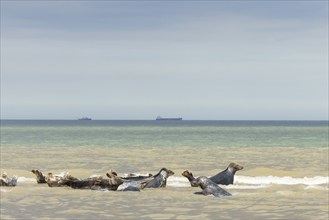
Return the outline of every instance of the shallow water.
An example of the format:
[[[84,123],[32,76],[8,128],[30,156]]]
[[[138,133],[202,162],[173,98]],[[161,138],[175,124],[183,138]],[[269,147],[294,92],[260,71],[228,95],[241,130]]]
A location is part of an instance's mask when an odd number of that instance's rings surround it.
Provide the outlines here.
[[[2,161],[2,167],[11,167],[5,171],[10,174],[15,174],[20,176],[17,187],[7,188],[1,188],[1,219],[16,218],[66,218],[101,219],[113,217],[125,219],[129,218],[158,219],[188,219],[193,218],[214,219],[218,218],[287,219],[308,219],[316,217],[320,219],[328,219],[328,171],[327,157],[328,149],[324,148],[314,149],[307,149],[289,148],[289,155],[281,148],[274,149],[240,148],[232,150],[221,148],[204,148],[199,152],[193,148],[165,149],[128,149],[116,148],[112,149],[96,148],[92,149],[80,148],[63,148],[31,149],[20,147],[18,153],[16,148],[2,148],[2,158],[12,158]],[[44,184],[37,184],[30,170],[36,168],[40,169],[45,172],[51,171],[57,173],[68,171],[74,176],[82,178],[95,174],[104,174],[111,169],[122,175],[126,173],[135,172],[144,174],[150,172],[154,174],[162,167],[166,167],[174,171],[175,175],[168,178],[167,187],[162,189],[149,189],[138,192],[125,192],[78,190],[67,188],[51,188]],[[211,175],[225,169],[230,161],[234,161],[245,166],[243,170],[237,172],[234,185],[223,187],[234,195],[232,197],[218,198],[210,196],[194,195],[201,189],[190,187],[188,181],[180,175],[183,170],[188,169],[196,175]]]
[[[155,140],[150,140],[151,135],[144,131],[156,132],[147,126],[142,129],[145,136],[134,139],[134,133],[140,133],[139,126],[126,126],[126,134],[114,135],[106,132],[125,130],[125,126],[113,127],[96,127],[102,133],[93,146],[83,137],[71,135],[82,131],[93,132],[95,128],[86,127],[40,126],[22,126],[2,125],[2,130],[1,157],[1,171],[5,170],[9,176],[15,175],[19,177],[17,187],[1,187],[1,219],[110,219],[264,219],[328,219],[329,190],[328,169],[328,148],[325,144],[327,136],[320,132],[326,131],[326,127],[309,127],[284,127],[291,135],[286,137],[288,142],[271,143],[271,147],[259,146],[260,141],[252,138],[256,130],[262,134],[275,132],[273,136],[277,135],[275,125],[262,132],[259,127],[251,127],[251,132],[243,137],[247,146],[237,146],[242,140],[232,141],[232,146],[226,147],[229,137],[223,141],[219,140],[204,141],[204,145],[197,147],[195,143],[190,146],[186,140],[169,139],[167,144],[159,147],[151,144]],[[83,178],[96,174],[104,175],[110,170],[115,170],[120,175],[133,172],[142,174],[158,172],[163,166],[175,172],[175,175],[168,178],[167,187],[159,189],[147,189],[140,192],[125,192],[82,190],[67,188],[51,188],[44,184],[37,184],[30,170],[39,169],[45,173],[50,172],[56,173],[67,172],[76,177]],[[234,185],[222,186],[234,196],[218,198],[211,196],[195,195],[201,188],[190,187],[189,182],[180,174],[188,168],[195,176],[205,175],[211,176],[225,169],[230,162],[235,162],[244,166],[243,170],[237,172]],[[215,138],[213,134],[204,135],[208,132],[221,131],[221,127],[185,127],[170,125],[169,130],[185,132],[184,136],[198,138],[190,133],[201,130],[200,139]],[[287,146],[296,135],[305,129],[313,131],[303,138],[311,139],[315,135],[318,142],[313,140],[315,147],[311,145]],[[245,126],[229,127],[222,128],[230,130],[232,135],[247,130]],[[163,140],[161,125],[156,127],[159,140]],[[107,140],[120,146],[104,146]],[[174,135],[165,127],[165,137]],[[49,141],[49,132],[57,137]],[[61,140],[61,136],[65,140],[56,145],[56,140]],[[70,143],[83,143],[77,144],[71,148]],[[147,144],[143,145],[143,137]],[[38,136],[37,141],[32,136]],[[64,133],[65,129],[71,134]],[[18,140],[12,139],[14,135]]]

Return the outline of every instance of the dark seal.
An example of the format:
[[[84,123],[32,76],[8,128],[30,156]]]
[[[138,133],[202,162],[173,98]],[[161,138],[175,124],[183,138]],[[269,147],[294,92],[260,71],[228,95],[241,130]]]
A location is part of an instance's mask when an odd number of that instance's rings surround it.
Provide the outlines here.
[[[228,192],[220,187],[215,183],[208,178],[209,177],[201,176],[197,178],[194,178],[192,173],[187,170],[182,173],[183,177],[184,175],[190,182],[192,186],[193,183],[193,186],[200,186],[200,187],[202,190],[202,192],[197,192],[194,194],[212,195],[216,197],[229,196],[231,196],[231,193]]]
[[[46,178],[41,171],[33,169],[31,172],[36,175],[36,180],[38,184],[40,184],[47,183]]]
[[[233,184],[234,182],[234,176],[236,172],[243,169],[243,166],[240,165],[235,163],[230,163],[228,167],[223,171],[215,175],[210,177],[209,179],[215,183],[217,184],[226,185]]]
[[[149,173],[145,175],[138,174],[132,173],[130,173],[124,176],[120,176],[121,179],[123,179],[123,181],[131,182],[132,181],[139,181],[144,180],[148,178],[153,176],[153,175]]]

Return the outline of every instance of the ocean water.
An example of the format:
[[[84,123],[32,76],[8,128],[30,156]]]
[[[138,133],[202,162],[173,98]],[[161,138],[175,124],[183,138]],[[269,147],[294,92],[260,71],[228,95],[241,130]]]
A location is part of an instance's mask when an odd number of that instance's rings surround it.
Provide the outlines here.
[[[96,121],[39,121],[1,120],[1,171],[6,171],[9,176],[15,175],[19,177],[17,187],[1,187],[1,219],[169,219],[329,219],[328,130],[328,121]],[[67,172],[76,177],[85,178],[95,174],[103,175],[110,170],[115,170],[120,176],[129,173],[156,174],[163,166],[176,173],[167,179],[167,187],[159,189],[147,189],[140,192],[125,192],[82,190],[67,188],[51,188],[44,184],[37,184],[31,169],[38,169],[46,173],[50,172],[57,173]],[[238,163],[245,168],[236,173],[234,185],[220,186],[234,195],[220,198],[211,196],[196,195],[201,189],[190,186],[186,178],[180,174],[188,168],[195,176],[211,176],[225,169],[231,161]]]

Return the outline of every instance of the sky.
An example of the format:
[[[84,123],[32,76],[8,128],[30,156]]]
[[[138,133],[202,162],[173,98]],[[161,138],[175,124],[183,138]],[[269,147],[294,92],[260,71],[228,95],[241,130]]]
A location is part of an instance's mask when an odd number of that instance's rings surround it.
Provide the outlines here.
[[[74,119],[85,116],[95,119],[119,119],[153,120],[159,115],[166,117],[182,117],[186,120],[328,120],[328,1],[109,1],[5,1],[1,0],[1,119]]]

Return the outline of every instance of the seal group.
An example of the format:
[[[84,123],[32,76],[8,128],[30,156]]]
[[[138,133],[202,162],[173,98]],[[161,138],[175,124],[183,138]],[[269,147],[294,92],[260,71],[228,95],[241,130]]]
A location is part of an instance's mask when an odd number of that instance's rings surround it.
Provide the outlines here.
[[[68,173],[54,174],[50,172],[45,176],[40,170],[36,169],[30,170],[36,177],[36,182],[39,184],[46,184],[50,187],[69,187],[75,189],[107,190],[118,191],[140,191],[147,188],[161,188],[166,187],[168,177],[174,175],[174,172],[166,168],[161,168],[157,174],[153,175],[152,174],[142,175],[131,174],[124,176],[120,176],[114,171],[107,172],[105,176],[98,176],[94,175],[90,177],[82,179],[74,177]],[[211,177],[201,176],[195,178],[190,171],[186,170],[181,174],[188,179],[192,187],[199,187],[203,190],[201,192],[197,192],[194,194],[212,195],[216,197],[225,196],[230,196],[232,195],[217,184],[224,185],[234,184],[234,176],[237,171],[243,169],[243,167],[236,163],[230,163],[226,169]],[[3,172],[1,179],[0,186],[16,186],[17,182],[17,178],[16,176],[9,178],[6,172]]]

